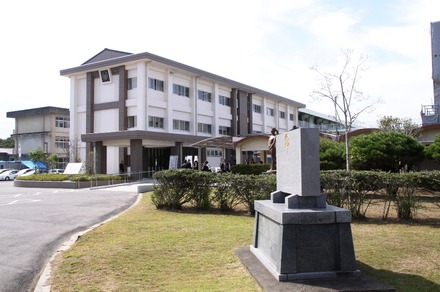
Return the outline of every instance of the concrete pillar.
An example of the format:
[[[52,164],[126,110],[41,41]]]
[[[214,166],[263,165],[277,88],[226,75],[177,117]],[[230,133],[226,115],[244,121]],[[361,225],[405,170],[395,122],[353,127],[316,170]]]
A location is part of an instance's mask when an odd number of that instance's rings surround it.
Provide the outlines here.
[[[139,172],[143,171],[143,152],[142,139],[134,139],[130,140],[130,160],[131,172]]]
[[[107,172],[107,151],[106,146],[104,146],[102,141],[99,141],[95,143],[95,153],[96,157],[95,166],[95,172],[99,174],[106,174]]]

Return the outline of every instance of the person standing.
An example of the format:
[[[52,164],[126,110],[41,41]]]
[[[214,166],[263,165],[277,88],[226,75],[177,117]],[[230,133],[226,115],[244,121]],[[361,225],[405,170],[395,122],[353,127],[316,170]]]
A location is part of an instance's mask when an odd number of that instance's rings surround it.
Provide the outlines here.
[[[204,164],[203,162],[202,171],[211,171],[211,168],[208,161],[205,161]]]
[[[119,165],[119,173],[121,174],[125,172],[124,161],[121,160],[120,164]]]
[[[276,128],[272,128],[271,132],[271,136],[269,138],[268,143],[268,147],[271,154],[272,160],[271,168],[270,168],[268,172],[275,172],[276,170],[276,135],[280,134]]]

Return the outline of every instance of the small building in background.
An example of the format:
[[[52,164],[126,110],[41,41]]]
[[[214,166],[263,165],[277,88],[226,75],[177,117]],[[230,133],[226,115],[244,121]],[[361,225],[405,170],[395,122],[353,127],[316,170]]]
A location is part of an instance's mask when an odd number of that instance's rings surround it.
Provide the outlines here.
[[[14,140],[15,146],[13,153],[8,160],[29,160],[29,153],[35,151],[40,148],[49,156],[55,153],[58,157],[58,163],[57,168],[65,168],[69,160],[69,141],[70,119],[69,109],[65,108],[53,107],[50,106],[46,107],[36,108],[7,112],[7,118],[15,118],[15,128],[11,136]]]

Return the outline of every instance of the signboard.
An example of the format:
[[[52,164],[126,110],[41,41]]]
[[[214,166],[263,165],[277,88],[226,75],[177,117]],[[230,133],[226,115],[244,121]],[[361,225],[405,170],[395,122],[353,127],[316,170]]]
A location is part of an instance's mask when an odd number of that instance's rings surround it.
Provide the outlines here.
[[[177,169],[178,167],[178,156],[176,155],[170,155],[169,168],[170,169]]]
[[[68,174],[70,175],[84,173],[85,171],[84,167],[84,163],[68,163],[64,171],[64,174]]]

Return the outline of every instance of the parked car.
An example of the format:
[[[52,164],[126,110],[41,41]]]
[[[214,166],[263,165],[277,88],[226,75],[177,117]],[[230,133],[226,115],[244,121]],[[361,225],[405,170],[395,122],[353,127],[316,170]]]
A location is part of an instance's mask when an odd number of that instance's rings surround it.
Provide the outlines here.
[[[33,171],[35,172],[35,170],[31,168],[26,168],[24,169],[20,169],[22,170],[18,171],[17,176],[21,176],[25,174]]]
[[[10,180],[14,180],[16,178],[18,171],[19,170],[9,170],[7,171],[6,171],[0,174],[0,180],[6,180],[6,181]]]
[[[27,176],[32,175],[36,173],[35,169],[26,169],[28,170],[24,172],[20,174],[19,175],[20,171],[19,172],[18,174],[17,172],[17,177],[20,176]]]
[[[49,173],[54,174],[62,174],[64,173],[64,169],[51,169],[47,172]]]
[[[12,169],[0,169],[0,174],[5,172],[7,171],[14,170]]]

